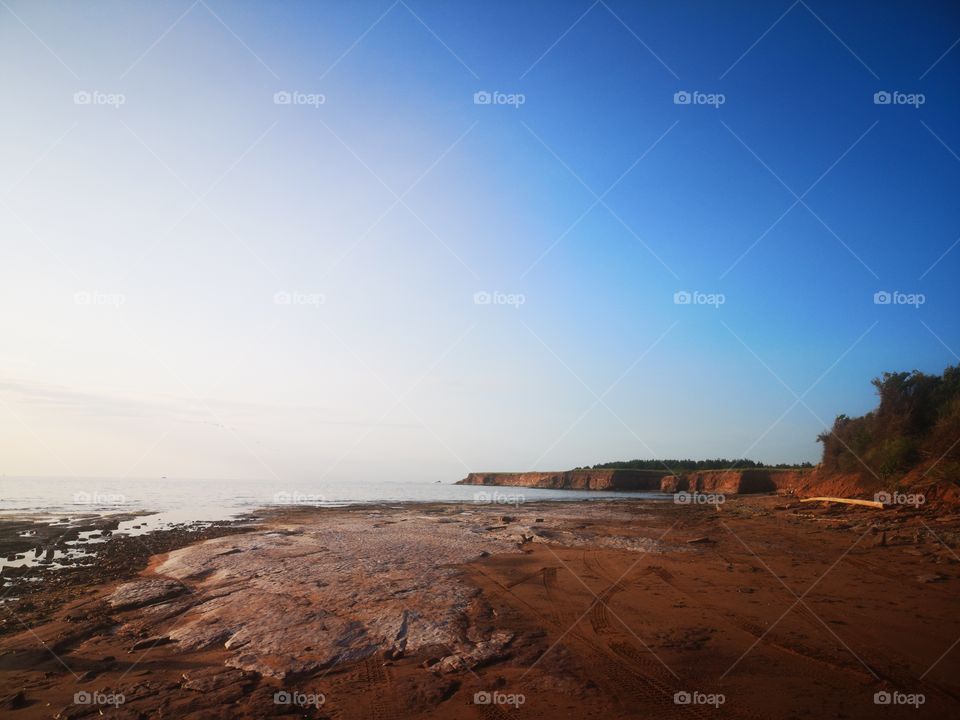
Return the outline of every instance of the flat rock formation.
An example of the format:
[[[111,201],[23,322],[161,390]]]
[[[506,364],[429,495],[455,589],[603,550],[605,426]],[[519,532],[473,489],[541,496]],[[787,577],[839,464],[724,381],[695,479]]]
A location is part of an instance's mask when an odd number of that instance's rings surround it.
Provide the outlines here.
[[[155,618],[159,627],[172,615],[178,620],[165,634],[186,651],[222,646],[231,651],[228,666],[278,677],[362,659],[378,651],[415,652],[434,646],[442,656],[458,654],[477,655],[477,645],[466,640],[466,619],[477,591],[458,581],[452,565],[477,559],[483,552],[506,552],[518,545],[506,535],[464,533],[461,523],[442,523],[432,518],[404,518],[379,525],[374,518],[345,517],[329,524],[306,526],[296,523],[283,524],[270,532],[221,538],[172,552],[154,571],[168,580],[148,578],[121,586],[109,601],[126,605],[131,597],[150,596],[160,591],[159,583],[190,586],[191,592],[167,604],[151,605],[146,624]]]
[[[571,545],[598,544],[592,533],[558,529],[557,524],[574,522],[559,512],[547,523],[537,523],[531,511],[518,508],[505,517],[501,507],[479,505],[472,509],[433,514],[368,512],[326,513],[287,511],[265,531],[213,539],[169,553],[146,577],[118,586],[106,600],[114,610],[141,609],[119,629],[121,635],[142,639],[138,648],[173,642],[180,652],[200,652],[220,648],[228,650],[227,667],[279,679],[357,662],[376,654],[389,658],[413,655],[431,657],[438,673],[468,669],[502,656],[513,638],[509,630],[496,630],[481,620],[490,612],[456,567],[493,554],[514,553],[528,543]],[[611,547],[644,552],[657,549],[654,541],[613,535],[598,541]]]

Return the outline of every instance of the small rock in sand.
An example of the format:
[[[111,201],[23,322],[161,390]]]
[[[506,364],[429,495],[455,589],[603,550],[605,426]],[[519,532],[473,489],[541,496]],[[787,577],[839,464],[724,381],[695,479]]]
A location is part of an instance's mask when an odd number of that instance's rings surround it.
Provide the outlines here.
[[[135,642],[129,652],[133,652],[145,649],[150,649],[159,646],[171,643],[172,639],[166,636],[159,636],[155,637],[151,637]]]
[[[13,694],[5,697],[0,702],[0,708],[7,710],[16,710],[27,706],[27,701],[26,696],[23,690],[21,690]]]
[[[178,581],[167,579],[158,578],[136,580],[119,586],[107,600],[114,610],[123,610],[141,607],[174,597],[188,592],[188,588]]]

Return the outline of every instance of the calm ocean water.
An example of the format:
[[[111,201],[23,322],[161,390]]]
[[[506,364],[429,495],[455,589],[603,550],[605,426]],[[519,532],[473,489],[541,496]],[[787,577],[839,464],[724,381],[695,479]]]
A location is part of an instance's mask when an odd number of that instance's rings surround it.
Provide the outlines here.
[[[48,513],[67,516],[91,513],[127,513],[144,511],[153,513],[150,524],[153,528],[175,522],[208,521],[229,519],[264,506],[300,504],[323,506],[342,506],[354,504],[415,502],[494,503],[506,506],[537,500],[579,501],[607,498],[663,499],[661,494],[552,490],[524,488],[467,486],[431,483],[305,481],[298,483],[262,480],[198,480],[161,478],[120,480],[103,478],[31,478],[2,476],[0,480],[0,514]]]

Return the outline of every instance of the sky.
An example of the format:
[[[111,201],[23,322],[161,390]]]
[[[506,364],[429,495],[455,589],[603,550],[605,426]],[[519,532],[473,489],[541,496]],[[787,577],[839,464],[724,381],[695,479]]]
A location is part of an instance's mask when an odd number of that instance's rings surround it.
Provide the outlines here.
[[[957,282],[960,265],[960,11],[954,3],[824,2],[427,1],[313,2],[64,2],[1,0],[0,13],[0,475],[454,481],[473,471],[561,469],[626,458],[749,457],[771,463],[818,460],[817,436],[839,414],[859,415],[876,404],[870,379],[890,370],[938,372],[960,360]]]

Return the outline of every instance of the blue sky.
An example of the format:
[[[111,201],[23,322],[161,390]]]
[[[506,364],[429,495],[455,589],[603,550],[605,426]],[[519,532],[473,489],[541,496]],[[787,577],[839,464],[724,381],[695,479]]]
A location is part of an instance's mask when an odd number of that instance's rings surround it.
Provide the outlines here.
[[[839,413],[860,414],[875,403],[869,379],[887,370],[941,371],[960,351],[956,290],[960,234],[959,11],[949,3],[843,3],[407,2],[307,3],[197,2],[71,4],[5,1],[0,7],[0,88],[11,111],[0,116],[0,297],[4,302],[0,422],[0,473],[138,476],[457,479],[470,470],[554,469],[621,458],[748,456],[771,462],[817,460],[816,435]],[[922,295],[923,304],[875,304],[875,292]],[[523,104],[475,104],[478,91],[519,97]],[[722,305],[674,303],[678,291],[723,299]],[[675,94],[687,92],[716,102],[676,104]],[[275,93],[294,93],[292,104],[276,104]],[[475,293],[492,293],[491,304],[475,304]]]

